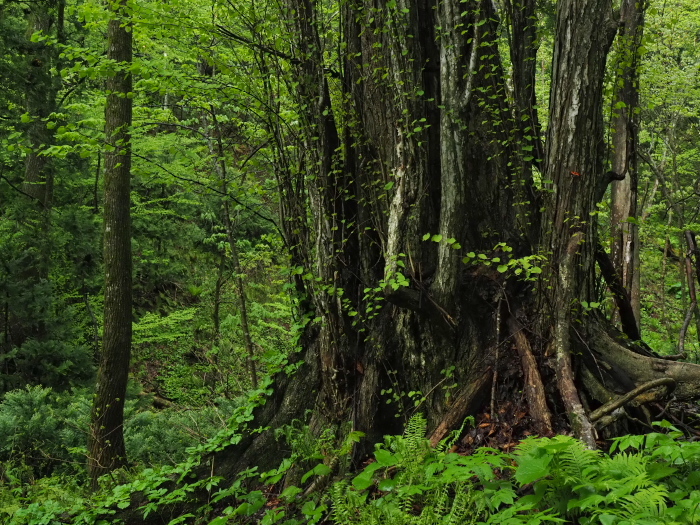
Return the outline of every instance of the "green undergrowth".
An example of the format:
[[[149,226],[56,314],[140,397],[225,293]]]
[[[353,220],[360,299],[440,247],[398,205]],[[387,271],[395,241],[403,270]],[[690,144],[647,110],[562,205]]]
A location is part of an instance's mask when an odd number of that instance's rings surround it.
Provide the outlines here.
[[[193,501],[196,492],[201,502],[169,520],[169,524],[186,523],[209,525],[248,524],[429,525],[570,523],[584,525],[700,524],[700,443],[686,440],[683,434],[667,422],[658,423],[658,432],[640,436],[627,436],[614,440],[608,453],[590,450],[572,437],[527,438],[511,454],[485,447],[468,456],[452,452],[456,435],[433,448],[425,438],[427,424],[421,415],[412,417],[403,435],[386,437],[384,442],[376,446],[373,457],[360,473],[345,474],[350,448],[362,435],[357,432],[344,432],[344,440],[328,434],[314,444],[310,442],[308,428],[298,422],[276,433],[293,453],[279,468],[262,474],[251,468],[232,481],[219,478],[193,479],[190,474],[211,452],[238,441],[252,417],[252,404],[236,408],[227,428],[206,443],[190,448],[188,458],[173,467],[151,467],[131,476],[125,484],[107,478],[99,494],[85,495],[75,477],[58,475],[35,480],[20,498],[18,488],[0,488],[0,521],[11,525],[116,523],[115,513],[129,506],[134,492],[140,493],[144,502],[138,510],[145,516],[177,508],[179,504]],[[201,494],[208,494],[203,504]]]

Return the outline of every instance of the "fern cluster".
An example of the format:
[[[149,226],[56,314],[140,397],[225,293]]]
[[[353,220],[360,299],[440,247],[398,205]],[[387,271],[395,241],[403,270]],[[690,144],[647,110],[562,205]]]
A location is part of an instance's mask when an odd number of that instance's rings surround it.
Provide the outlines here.
[[[372,463],[350,483],[341,481],[332,488],[331,495],[334,522],[340,525],[367,525],[379,523],[391,525],[476,524],[504,502],[512,502],[516,494],[508,482],[499,480],[496,471],[507,467],[504,457],[494,450],[483,448],[470,457],[444,451],[445,447],[433,449],[425,438],[426,421],[420,414],[411,419],[403,436],[388,437],[383,445],[378,446],[375,452],[376,462]]]
[[[485,448],[468,457],[446,452],[444,447],[431,450],[425,437],[425,420],[419,416],[412,420],[403,436],[389,438],[375,452],[375,461],[350,482],[340,482],[332,488],[333,521],[339,525],[370,525],[378,523],[397,525],[448,524],[507,524],[576,523],[582,525],[700,524],[700,443],[684,441],[680,432],[666,422],[662,424],[669,432],[621,438],[614,442],[610,455],[594,451],[572,437],[530,438],[522,442],[513,455]]]
[[[668,423],[662,423],[663,432],[617,439],[608,454],[590,450],[572,437],[528,438],[511,454],[483,447],[468,457],[450,451],[450,441],[433,448],[425,437],[427,423],[421,415],[413,416],[402,436],[389,436],[375,448],[373,461],[358,475],[338,481],[323,492],[306,494],[310,490],[290,485],[279,495],[270,490],[246,490],[245,480],[260,479],[263,484],[276,485],[289,472],[292,465],[315,465],[301,479],[302,485],[324,487],[311,481],[337,474],[332,458],[349,454],[351,444],[361,438],[359,433],[351,432],[339,449],[330,435],[314,445],[308,441],[307,428],[300,422],[280,430],[296,451],[280,468],[261,474],[252,469],[233,482],[219,478],[187,480],[193,465],[200,463],[202,455],[230,442],[252,416],[248,406],[239,408],[227,434],[190,450],[190,457],[178,466],[143,470],[127,485],[116,485],[90,498],[70,495],[65,487],[77,487],[74,478],[46,478],[35,484],[32,494],[9,496],[9,492],[0,490],[0,518],[13,525],[32,525],[42,523],[65,523],[59,516],[72,516],[72,523],[91,524],[98,515],[129,505],[132,492],[142,492],[150,502],[143,508],[144,516],[176,502],[188,500],[196,490],[210,493],[208,504],[197,512],[197,525],[272,525],[314,525],[320,523],[347,525],[534,525],[549,523],[571,523],[581,525],[686,525],[700,524],[700,443],[686,441],[681,433]],[[170,525],[180,524],[196,516],[189,514],[175,518]],[[167,480],[179,479],[178,487],[166,490]],[[213,509],[225,502],[230,505],[211,516]],[[26,394],[40,399],[44,393],[37,391]]]

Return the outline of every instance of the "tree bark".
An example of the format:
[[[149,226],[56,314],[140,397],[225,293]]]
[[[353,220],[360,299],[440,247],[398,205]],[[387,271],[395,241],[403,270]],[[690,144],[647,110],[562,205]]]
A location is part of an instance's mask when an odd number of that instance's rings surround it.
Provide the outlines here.
[[[109,22],[107,39],[108,59],[115,62],[115,71],[108,79],[106,85],[108,92],[105,114],[106,126],[104,221],[104,262],[105,274],[104,327],[103,343],[91,419],[91,430],[88,441],[88,468],[92,488],[97,488],[98,478],[102,475],[127,464],[123,433],[123,410],[128,378],[131,348],[132,324],[132,274],[130,208],[131,147],[130,142],[130,128],[132,121],[132,79],[129,68],[132,58],[132,36],[125,0],[120,0],[111,4],[113,18]]]
[[[603,85],[607,55],[618,27],[611,0],[558,0],[546,146],[541,146],[534,125],[533,69],[517,62],[510,96],[497,38],[501,21],[491,0],[393,1],[351,0],[340,3],[342,56],[330,69],[321,29],[324,12],[311,0],[287,0],[286,21],[293,39],[292,84],[298,101],[300,138],[296,148],[278,152],[284,233],[297,269],[295,281],[308,322],[301,337],[302,352],[291,359],[300,364],[295,376],[278,375],[273,393],[256,412],[255,425],[278,428],[296,419],[308,422],[311,433],[348,428],[366,433],[352,455],[358,466],[386,434],[398,433],[416,409],[426,414],[432,441],[437,442],[467,417],[493,405],[502,425],[514,405],[540,411],[535,421],[541,432],[572,432],[594,448],[597,433],[589,414],[609,402],[640,403],[637,387],[667,376],[676,386],[675,395],[686,400],[700,395],[700,367],[656,359],[615,331],[590,305],[596,302],[596,207],[612,177],[604,170]],[[244,436],[239,444],[212,455],[201,473],[225,476],[255,464],[263,471],[277,466],[280,459],[272,431]],[[511,33],[527,30],[527,20],[534,15],[534,2],[524,1],[510,7]],[[534,39],[511,56],[532,59]],[[279,144],[284,144],[279,127],[272,127]],[[419,393],[419,407],[415,407],[409,392]],[[494,371],[499,379],[492,392]]]
[[[539,164],[531,153],[541,147],[533,140],[532,119],[522,118],[534,110],[530,69],[518,63],[512,107],[495,39],[500,21],[491,1],[425,3],[402,0],[378,8],[360,0],[348,1],[342,9],[344,53],[341,84],[331,89],[316,5],[307,0],[288,0],[288,20],[295,39],[294,70],[304,135],[296,166],[280,165],[283,199],[285,233],[296,252],[295,259],[313,279],[296,281],[315,319],[306,326],[303,378],[285,379],[286,395],[279,389],[262,411],[264,424],[276,426],[313,408],[310,428],[325,428],[347,420],[369,437],[354,453],[358,461],[384,433],[397,432],[410,413],[404,396],[389,400],[381,392],[421,392],[426,394],[421,406],[438,436],[465,406],[472,414],[488,397],[492,385],[484,379],[484,370],[506,366],[496,356],[501,330],[497,304],[504,291],[511,311],[523,311],[530,347],[518,335],[522,363],[532,371],[534,361],[544,376],[556,375],[556,388],[540,386],[531,374],[528,403],[541,405],[543,389],[552,412],[568,414],[568,429],[594,448],[597,434],[588,416],[589,411],[659,375],[645,348],[609,340],[608,329],[587,306],[595,301],[596,206],[614,176],[604,170],[603,85],[607,55],[618,28],[610,0],[565,0],[558,3],[547,141]],[[219,464],[221,471],[251,462],[269,467],[277,459],[264,452],[271,439],[263,434]],[[451,410],[440,371],[455,365],[458,383],[470,397]],[[597,394],[587,391],[580,378],[583,368],[600,377],[598,363],[611,361]],[[534,6],[524,1],[508,17],[523,32]],[[539,420],[540,429],[562,431],[562,421]],[[513,395],[497,384],[496,405]],[[521,273],[519,278],[512,269],[538,266],[542,273]],[[319,388],[311,393],[299,383],[312,377]],[[512,56],[532,57],[533,41]],[[627,351],[648,361],[632,362],[617,357]],[[539,165],[541,182],[534,181],[531,170]],[[653,377],[637,373],[643,362]],[[308,198],[310,215],[298,204]],[[503,272],[495,267],[512,262]]]
[[[644,18],[647,2],[643,0],[624,0],[620,16],[619,59],[621,73],[618,79],[618,90],[615,97],[612,140],[613,145],[612,170],[625,179],[613,181],[611,187],[612,208],[611,213],[611,256],[616,269],[627,292],[638,328],[640,324],[641,306],[640,302],[639,243],[639,231],[637,222],[638,178],[638,137],[639,119],[638,115],[639,99],[639,49],[641,45]]]
[[[570,0],[558,3],[547,145],[544,168],[545,180],[552,181],[550,190],[545,199],[541,249],[548,251],[549,263],[545,276],[540,282],[541,296],[553,310],[541,321],[554,320],[552,343],[556,359],[557,381],[573,432],[590,446],[595,447],[595,433],[587,417],[574,381],[572,362],[572,331],[574,322],[583,319],[584,304],[594,301],[595,249],[597,238],[595,215],[591,215],[601,197],[601,190],[609,182],[603,168],[604,150],[602,114],[602,92],[607,54],[615,33],[615,26],[611,16],[612,7],[609,0]],[[582,330],[585,339],[586,324],[584,320]]]

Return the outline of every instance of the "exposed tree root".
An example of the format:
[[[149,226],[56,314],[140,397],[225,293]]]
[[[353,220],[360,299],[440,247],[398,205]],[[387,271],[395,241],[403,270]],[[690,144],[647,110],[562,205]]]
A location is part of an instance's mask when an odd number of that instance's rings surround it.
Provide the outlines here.
[[[638,354],[616,340],[608,333],[599,327],[593,330],[589,343],[595,355],[598,366],[588,367],[599,380],[604,387],[614,391],[626,391],[662,378],[672,378],[676,384],[674,394],[676,399],[682,401],[688,401],[700,398],[700,365],[689,363],[672,361]]]
[[[432,446],[436,446],[439,442],[447,436],[449,432],[458,427],[469,414],[476,411],[489,384],[491,379],[491,369],[487,369],[474,381],[469,383],[459,394],[453,403],[450,409],[445,415],[440,423],[430,436],[430,441]]]
[[[597,409],[591,412],[589,416],[591,421],[595,422],[619,408],[623,407],[633,401],[647,391],[663,386],[667,387],[664,396],[669,395],[674,389],[676,384],[674,379],[667,377],[653,380],[643,384],[624,395],[614,400],[609,402]],[[652,401],[650,399],[645,401]]]
[[[540,373],[529,342],[520,323],[513,317],[508,318],[508,325],[515,342],[516,348],[520,357],[524,375],[524,388],[525,394],[530,410],[530,414],[534,423],[535,429],[539,435],[548,436],[553,434],[551,414],[547,405],[545,392]]]
[[[572,341],[571,337],[572,317],[570,306],[574,298],[572,293],[575,271],[575,255],[583,239],[583,232],[575,231],[571,236],[558,268],[558,291],[555,295],[557,303],[554,307],[554,337],[552,343],[555,355],[555,369],[557,384],[567,415],[574,436],[582,441],[592,449],[596,448],[596,432],[587,414],[574,381],[574,373],[572,365]]]

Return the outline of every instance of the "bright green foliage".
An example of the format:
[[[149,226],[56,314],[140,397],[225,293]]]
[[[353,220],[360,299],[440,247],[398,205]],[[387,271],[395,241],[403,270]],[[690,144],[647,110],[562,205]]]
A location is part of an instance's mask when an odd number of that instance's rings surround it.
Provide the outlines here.
[[[668,424],[662,424],[672,432],[621,438],[615,441],[609,455],[593,451],[572,437],[531,438],[523,442],[513,455],[482,448],[470,456],[463,456],[429,448],[419,429],[420,418],[415,416],[405,436],[391,438],[375,452],[375,460],[352,483],[342,482],[335,485],[331,493],[334,522],[340,524],[412,524],[445,523],[534,524],[552,522],[588,524],[700,524],[700,515],[693,511],[700,503],[700,477],[697,473],[700,445],[682,440],[682,434]]]
[[[700,167],[700,150],[698,146],[698,114],[700,89],[697,80],[700,70],[700,53],[697,44],[697,29],[700,22],[700,6],[694,0],[675,0],[668,2],[650,2],[645,24],[640,89],[641,99],[639,209],[641,248],[642,327],[645,340],[656,350],[668,354],[678,353],[678,339],[690,302],[684,259],[687,248],[683,232],[688,229],[696,232],[700,230],[697,213],[700,202],[697,191],[697,174]],[[696,360],[700,348],[698,341],[700,324],[696,321],[689,324],[685,350]]]
[[[37,386],[6,393],[0,408],[0,475],[13,480],[13,484],[34,483],[39,477],[73,475],[77,481],[84,477],[86,438],[89,426],[91,394],[85,390],[57,393],[48,388]],[[188,456],[187,449],[207,441],[209,437],[226,426],[226,421],[234,412],[235,404],[224,399],[219,399],[216,406],[210,405],[197,410],[173,409],[154,411],[149,408],[152,398],[132,388],[126,403],[125,412],[126,425],[125,436],[127,451],[134,466],[142,467],[183,462]]]
[[[337,482],[325,492],[302,497],[303,489],[292,485],[279,495],[276,506],[263,511],[270,503],[270,491],[246,490],[246,482],[259,478],[255,469],[243,472],[237,480],[201,479],[190,482],[188,474],[208,453],[238,439],[251,417],[251,405],[236,408],[227,428],[209,442],[193,448],[185,461],[174,467],[147,468],[125,485],[110,485],[91,499],[77,492],[71,497],[59,476],[38,481],[24,497],[0,489],[0,516],[13,525],[47,523],[66,512],[73,516],[72,523],[93,523],[94,517],[128,505],[131,492],[141,491],[151,502],[142,509],[146,516],[162,506],[188,500],[197,489],[210,492],[209,503],[195,513],[181,516],[180,520],[198,516],[198,522],[211,525],[280,523],[286,525],[316,524],[323,520],[340,525],[414,524],[535,525],[546,523],[575,523],[585,525],[700,524],[700,444],[685,440],[682,433],[666,422],[659,424],[666,432],[615,439],[609,454],[592,451],[572,437],[530,438],[522,442],[513,454],[483,447],[468,457],[450,451],[452,439],[433,449],[424,437],[426,425],[422,415],[413,416],[403,436],[389,436],[375,450],[373,462],[352,479]],[[339,450],[333,450],[331,437],[316,445],[307,442],[305,426],[295,423],[284,432],[296,450],[295,462],[323,461],[307,473],[305,483],[331,474],[332,456],[349,454],[349,445],[360,437],[353,434]],[[285,459],[280,468],[262,475],[265,484],[278,484],[294,463]],[[29,393],[36,401],[47,393],[37,390]],[[164,488],[173,479],[180,483],[176,489]],[[32,501],[27,508],[20,501]],[[4,474],[10,480],[13,470]],[[218,508],[216,517],[209,512]]]
[[[497,472],[511,466],[507,456],[492,449],[482,448],[469,457],[446,451],[448,442],[433,450],[425,438],[426,422],[422,415],[416,415],[411,419],[403,436],[388,437],[385,444],[378,447],[375,453],[376,462],[372,463],[349,484],[345,482],[337,483],[330,493],[333,503],[333,520],[340,525],[385,523],[395,525],[482,523],[507,505],[515,505],[517,494],[510,480],[500,478]],[[559,521],[547,511],[522,518],[516,513],[533,507],[516,505],[514,512],[503,521],[486,521],[490,523],[542,523]],[[375,487],[381,495],[376,498]]]

